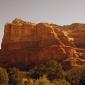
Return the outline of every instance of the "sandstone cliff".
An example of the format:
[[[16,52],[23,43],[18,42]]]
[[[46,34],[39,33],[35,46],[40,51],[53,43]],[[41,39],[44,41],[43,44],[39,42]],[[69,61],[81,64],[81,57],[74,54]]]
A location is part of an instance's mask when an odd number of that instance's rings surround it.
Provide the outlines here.
[[[68,31],[68,36],[74,38],[74,43],[77,47],[81,48],[85,48],[85,24],[76,23],[72,23],[74,24],[63,26],[62,25],[62,30],[66,31],[67,33]]]
[[[0,54],[0,65],[4,65],[3,64],[6,66],[8,64],[17,65],[15,66],[24,65],[31,65],[35,64],[44,63],[51,59],[55,59],[63,65],[64,67],[69,68],[78,66],[83,65],[84,65],[85,61],[82,61],[82,60],[79,53],[74,47],[73,39],[72,41],[69,36],[68,36],[63,32],[60,29],[61,27],[57,25],[54,24],[42,23],[35,24],[30,22],[26,22],[22,20],[18,19],[16,19],[11,22],[13,23],[9,23],[5,25],[4,34],[1,47]],[[82,63],[79,63],[80,62]]]
[[[5,25],[4,35],[2,43],[1,48],[5,50],[7,49],[8,50],[26,48],[25,47],[31,48],[38,47],[36,48],[44,47],[52,45],[58,45],[56,44],[60,45],[59,44],[65,45],[63,44],[67,45],[71,45],[71,43],[68,39],[64,34],[64,33],[60,31],[60,29],[56,26],[52,24],[51,25],[47,23],[41,23],[35,24],[37,25],[27,22],[23,21],[19,19],[15,19],[15,20],[12,21],[14,22]]]

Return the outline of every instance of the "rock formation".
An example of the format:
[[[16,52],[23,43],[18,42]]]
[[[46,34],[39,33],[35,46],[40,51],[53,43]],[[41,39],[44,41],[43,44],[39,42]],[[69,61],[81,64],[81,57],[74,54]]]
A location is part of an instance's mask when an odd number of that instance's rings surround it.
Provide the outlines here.
[[[74,38],[74,43],[77,47],[81,48],[85,48],[85,24],[76,23],[72,23],[74,24],[63,26],[62,25],[62,29],[67,32],[68,32],[68,36]]]
[[[0,54],[0,65],[2,65],[6,66],[10,64],[15,66],[24,65],[31,65],[35,64],[44,63],[51,59],[54,59],[61,63],[64,67],[68,68],[79,66],[85,63],[85,61],[82,61],[82,60],[79,53],[74,47],[73,40],[69,39],[71,38],[64,34],[65,33],[60,30],[61,27],[57,25],[54,24],[42,23],[35,24],[30,22],[26,22],[22,20],[18,19],[16,19],[11,22],[13,23],[8,23],[5,25],[4,34],[1,47]],[[82,63],[79,63],[80,62]]]

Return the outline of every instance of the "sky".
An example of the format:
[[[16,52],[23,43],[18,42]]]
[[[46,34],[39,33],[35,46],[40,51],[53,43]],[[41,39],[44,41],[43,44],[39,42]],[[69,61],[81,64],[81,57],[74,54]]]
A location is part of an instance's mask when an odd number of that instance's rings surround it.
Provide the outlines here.
[[[41,22],[45,22],[54,23],[60,25],[64,25],[74,23],[85,23],[85,0],[0,0],[0,45],[1,43],[4,32],[4,27],[5,23],[10,22],[14,19],[17,18],[23,19],[27,21],[30,21],[36,23]]]

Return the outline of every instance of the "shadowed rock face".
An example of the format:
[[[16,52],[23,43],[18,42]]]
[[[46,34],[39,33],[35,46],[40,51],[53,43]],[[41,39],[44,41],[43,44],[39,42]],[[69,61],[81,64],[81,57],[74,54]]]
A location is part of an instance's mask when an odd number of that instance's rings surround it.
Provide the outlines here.
[[[12,23],[9,23],[5,25],[4,34],[1,47],[0,54],[0,60],[2,67],[4,63],[5,67],[7,64],[11,64],[15,66],[24,65],[31,65],[35,64],[44,63],[51,59],[54,59],[58,61],[64,66],[66,66],[66,68],[71,67],[69,68],[73,67],[78,66],[82,64],[82,60],[81,59],[81,63],[76,62],[79,61],[80,57],[78,52],[75,50],[73,46],[74,46],[73,41],[69,39],[69,37],[64,34],[59,28],[62,28],[59,26],[54,24],[42,23],[35,24],[18,19],[14,19]],[[84,65],[84,62],[83,63]]]

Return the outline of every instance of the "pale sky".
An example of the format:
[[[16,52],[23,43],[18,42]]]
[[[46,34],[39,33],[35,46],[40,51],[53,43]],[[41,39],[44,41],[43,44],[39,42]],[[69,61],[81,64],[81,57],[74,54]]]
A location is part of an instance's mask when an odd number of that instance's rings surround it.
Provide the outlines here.
[[[19,18],[29,21],[37,23],[40,22],[44,22],[55,23],[60,25],[69,24],[76,22],[81,23],[85,23],[85,0],[0,0],[0,44],[3,36],[4,26],[4,25],[6,22],[10,22],[11,21],[15,18]]]

